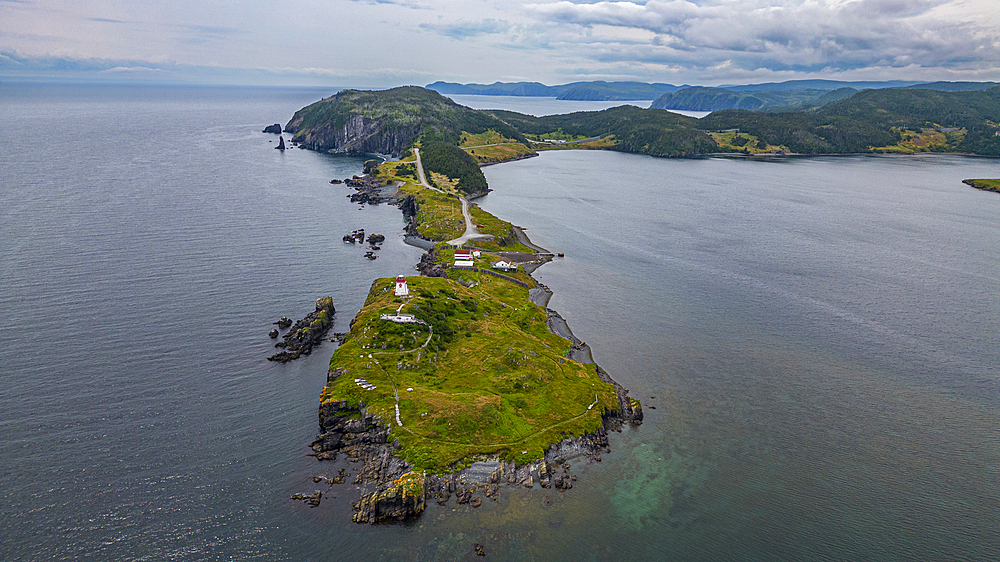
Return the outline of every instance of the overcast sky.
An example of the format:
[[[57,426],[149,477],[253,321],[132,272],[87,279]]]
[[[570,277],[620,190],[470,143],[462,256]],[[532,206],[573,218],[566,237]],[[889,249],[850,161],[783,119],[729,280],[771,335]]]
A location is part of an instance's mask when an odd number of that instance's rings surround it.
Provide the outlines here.
[[[116,80],[130,79],[243,84],[385,87],[442,80],[455,82],[536,81],[551,85],[584,80],[629,80],[683,84],[755,83],[803,78],[854,80],[1000,80],[1000,0],[659,0],[622,2],[482,0],[252,0],[230,1],[194,0],[0,0],[0,76],[50,76]]]

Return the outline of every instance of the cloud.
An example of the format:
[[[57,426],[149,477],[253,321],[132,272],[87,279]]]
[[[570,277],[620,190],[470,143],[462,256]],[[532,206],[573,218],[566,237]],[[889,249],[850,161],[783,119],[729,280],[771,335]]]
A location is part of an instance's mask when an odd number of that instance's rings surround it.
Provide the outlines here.
[[[726,62],[730,68],[784,70],[808,72],[874,67],[934,67],[995,68],[1000,58],[1000,48],[989,25],[969,19],[947,17],[945,0],[767,0],[725,1],[651,0],[645,4],[611,1],[581,4],[564,0],[555,3],[527,5],[527,13],[544,23],[560,25],[566,30],[563,40],[599,62],[633,61],[709,69]],[[613,39],[626,31],[648,33],[653,37],[641,44]],[[597,32],[609,38],[595,43],[591,38]],[[579,29],[576,39],[567,31]]]
[[[513,25],[506,21],[498,19],[484,19],[473,22],[458,22],[446,24],[421,24],[419,27],[423,29],[456,39],[463,39],[493,34],[499,34],[507,32],[512,29]]]

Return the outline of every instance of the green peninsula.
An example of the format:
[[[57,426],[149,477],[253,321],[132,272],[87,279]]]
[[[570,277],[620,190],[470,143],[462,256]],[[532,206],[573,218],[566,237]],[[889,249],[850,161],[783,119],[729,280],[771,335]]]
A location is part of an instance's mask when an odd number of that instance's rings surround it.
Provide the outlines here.
[[[355,508],[354,521],[371,523],[409,518],[422,512],[429,497],[445,503],[454,491],[460,503],[483,501],[471,496],[477,488],[456,487],[457,480],[479,482],[487,497],[495,495],[501,482],[570,489],[573,477],[555,472],[570,459],[582,456],[596,461],[608,450],[607,431],[642,419],[641,405],[592,361],[588,345],[576,339],[556,312],[535,303],[547,302],[549,293],[524,270],[549,260],[513,225],[482,210],[466,199],[489,190],[479,165],[535,155],[524,137],[503,125],[483,130],[461,118],[463,111],[451,108],[453,121],[411,138],[396,161],[384,162],[357,184],[395,187],[393,197],[409,220],[407,233],[434,245],[418,264],[423,276],[377,279],[332,358],[319,408],[320,433],[311,446],[317,459],[335,461],[340,453],[364,465],[354,483],[367,485]],[[477,249],[471,265],[456,266],[457,247],[466,240],[465,247]],[[408,123],[399,114],[382,108],[371,114],[392,115],[392,123]],[[338,477],[316,477],[333,485],[344,482],[344,467]],[[351,111],[368,111],[351,99]],[[395,124],[386,127],[386,138],[392,137]],[[307,497],[318,504],[320,494]]]

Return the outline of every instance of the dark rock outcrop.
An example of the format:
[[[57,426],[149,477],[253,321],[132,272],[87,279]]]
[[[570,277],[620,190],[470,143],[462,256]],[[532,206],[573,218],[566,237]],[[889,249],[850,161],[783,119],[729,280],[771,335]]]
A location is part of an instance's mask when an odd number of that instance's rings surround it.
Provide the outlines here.
[[[414,217],[417,215],[419,208],[416,198],[412,195],[407,195],[399,201],[399,207],[403,215],[407,217]]]
[[[353,176],[352,178],[345,180],[345,184],[355,189],[355,193],[349,195],[350,200],[355,203],[376,205],[382,202],[390,202],[395,201],[394,197],[383,192],[383,187],[387,186],[387,181],[383,178],[369,174],[362,176]]]
[[[272,329],[269,333],[269,337],[273,339],[277,338],[280,332],[276,329]]]
[[[398,157],[409,144],[411,140],[423,132],[421,126],[401,127],[390,131],[378,121],[354,113],[342,126],[338,127],[332,121],[319,127],[305,131],[300,131],[301,121],[294,119],[286,125],[285,131],[294,134],[293,140],[308,149],[333,153],[340,153],[361,155],[366,154],[391,154]]]
[[[300,500],[302,501],[311,507],[315,507],[319,505],[321,501],[323,495],[322,491],[317,491],[313,494],[307,494],[299,493],[291,495],[291,499],[296,500]]]
[[[280,124],[276,123],[265,127],[262,132],[264,133],[281,134],[282,132],[282,128]]]
[[[321,404],[319,418],[321,432],[311,446],[318,460],[336,459],[337,453],[343,452],[351,458],[363,461],[362,471],[358,475],[358,482],[375,489],[364,494],[354,506],[357,512],[352,518],[355,522],[372,524],[384,521],[402,520],[420,514],[426,505],[424,476],[410,471],[410,465],[395,456],[395,446],[388,441],[389,430],[378,417],[368,414],[363,403],[352,405],[345,401],[332,401]],[[343,374],[341,370],[334,369],[327,375],[330,382]]]
[[[284,142],[283,137],[279,137],[279,145],[274,148],[283,151],[286,149],[285,143]]]
[[[448,278],[446,265],[437,261],[436,252],[434,249],[420,256],[422,257],[416,267],[420,274],[429,277],[439,277]]]
[[[386,521],[401,521],[420,514],[426,506],[422,485],[413,487],[414,493],[410,492],[404,484],[395,484],[384,490],[368,493],[352,506],[358,511],[352,516],[352,520],[357,523],[366,523],[373,524]],[[404,482],[408,479],[423,479],[421,475],[411,474],[402,476],[399,481]]]
[[[283,340],[274,346],[287,349],[267,358],[272,361],[285,362],[296,359],[302,355],[308,355],[314,346],[322,342],[326,333],[333,324],[333,317],[335,310],[332,297],[324,297],[316,300],[316,310],[295,323],[289,332],[284,336]]]

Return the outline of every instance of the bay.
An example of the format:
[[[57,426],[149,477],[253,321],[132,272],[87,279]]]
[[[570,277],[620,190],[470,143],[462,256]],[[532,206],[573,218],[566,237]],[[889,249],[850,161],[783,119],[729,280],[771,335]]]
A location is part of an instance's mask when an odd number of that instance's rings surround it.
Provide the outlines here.
[[[0,412],[0,558],[23,560],[192,560],[465,559],[476,541],[495,559],[995,559],[1000,501],[998,371],[1000,198],[960,184],[965,177],[997,177],[997,161],[953,156],[816,158],[769,161],[659,159],[604,152],[560,152],[484,169],[494,192],[478,202],[486,209],[527,228],[535,243],[566,254],[535,273],[556,292],[550,303],[593,348],[597,361],[646,405],[646,423],[611,436],[612,451],[600,463],[573,467],[579,478],[570,493],[509,489],[479,509],[431,506],[415,523],[370,527],[348,522],[355,487],[344,484],[313,510],[288,497],[318,488],[311,478],[332,470],[305,455],[317,429],[317,403],[333,344],[287,366],[269,363],[271,322],[283,315],[302,317],[318,296],[332,295],[338,310],[334,331],[346,331],[373,278],[411,272],[421,252],[402,243],[402,217],[392,206],[358,208],[345,198],[351,190],[327,182],[360,173],[362,159],[273,149],[276,138],[259,130],[333,91],[294,89],[0,85],[0,313]],[[358,227],[388,235],[379,259],[370,263],[340,236]]]

